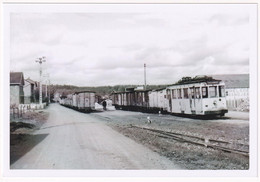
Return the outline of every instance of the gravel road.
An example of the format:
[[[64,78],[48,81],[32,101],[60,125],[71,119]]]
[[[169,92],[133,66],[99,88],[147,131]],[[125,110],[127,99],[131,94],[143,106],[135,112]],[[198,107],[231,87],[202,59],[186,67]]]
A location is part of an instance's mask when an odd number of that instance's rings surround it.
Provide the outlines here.
[[[71,109],[66,108],[57,104],[51,104],[47,110],[49,113],[49,119],[41,128],[32,133],[33,141],[33,146],[21,157],[11,165],[11,169],[180,169],[180,167],[165,157],[159,155],[148,148],[121,134],[109,127],[102,119],[90,114],[80,113]]]

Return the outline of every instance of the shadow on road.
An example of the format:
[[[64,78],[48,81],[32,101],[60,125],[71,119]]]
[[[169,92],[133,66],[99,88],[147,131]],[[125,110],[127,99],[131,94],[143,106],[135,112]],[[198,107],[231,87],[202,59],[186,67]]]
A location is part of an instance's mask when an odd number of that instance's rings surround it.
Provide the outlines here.
[[[39,134],[35,135],[27,134],[11,134],[10,137],[10,165],[11,165],[23,156],[28,152],[34,147],[47,137],[48,134]]]

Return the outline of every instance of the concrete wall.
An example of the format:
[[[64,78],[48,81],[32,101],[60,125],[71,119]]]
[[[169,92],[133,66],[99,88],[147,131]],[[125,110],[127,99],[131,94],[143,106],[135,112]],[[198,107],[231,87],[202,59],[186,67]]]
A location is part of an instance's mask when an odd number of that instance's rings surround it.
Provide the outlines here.
[[[227,89],[226,90],[226,95],[227,105],[228,109],[232,110],[245,111],[249,111],[249,88],[229,88]]]
[[[23,86],[24,96],[24,102],[25,104],[29,104],[35,102],[36,102],[36,96],[35,85],[30,83],[25,80],[25,85]]]
[[[32,97],[32,93],[31,89],[32,91],[31,84],[26,81],[25,80],[25,84],[23,88],[24,92],[24,102],[25,104],[29,104],[32,102],[31,95]]]
[[[25,81],[24,90],[24,96],[26,97],[30,97],[32,94],[31,89],[32,91],[31,84]]]
[[[11,85],[10,88],[10,106],[18,106],[19,104],[23,104],[24,102],[24,94],[22,86],[16,85]]]

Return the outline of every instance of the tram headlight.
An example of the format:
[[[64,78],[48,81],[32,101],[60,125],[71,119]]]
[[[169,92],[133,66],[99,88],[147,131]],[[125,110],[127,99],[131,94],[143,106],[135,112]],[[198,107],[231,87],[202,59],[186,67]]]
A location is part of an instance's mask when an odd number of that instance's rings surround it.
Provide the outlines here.
[[[212,103],[216,106],[217,105],[217,101],[215,101]]]

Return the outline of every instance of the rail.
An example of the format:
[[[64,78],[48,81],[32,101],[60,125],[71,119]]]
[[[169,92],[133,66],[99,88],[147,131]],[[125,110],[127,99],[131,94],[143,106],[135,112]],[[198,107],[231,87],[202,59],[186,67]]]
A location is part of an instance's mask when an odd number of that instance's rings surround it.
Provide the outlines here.
[[[176,141],[188,143],[201,146],[208,148],[211,148],[216,150],[220,150],[226,152],[239,154],[244,156],[249,157],[249,151],[242,150],[233,148],[231,148],[219,145],[213,144],[211,143],[223,143],[227,145],[233,145],[238,146],[236,145],[245,146],[245,148],[249,148],[249,146],[248,144],[238,143],[234,143],[226,141],[210,139],[194,136],[178,133],[165,131],[151,128],[140,127],[138,126],[132,125],[129,127],[132,127],[157,133],[156,135],[159,137],[176,140]]]

